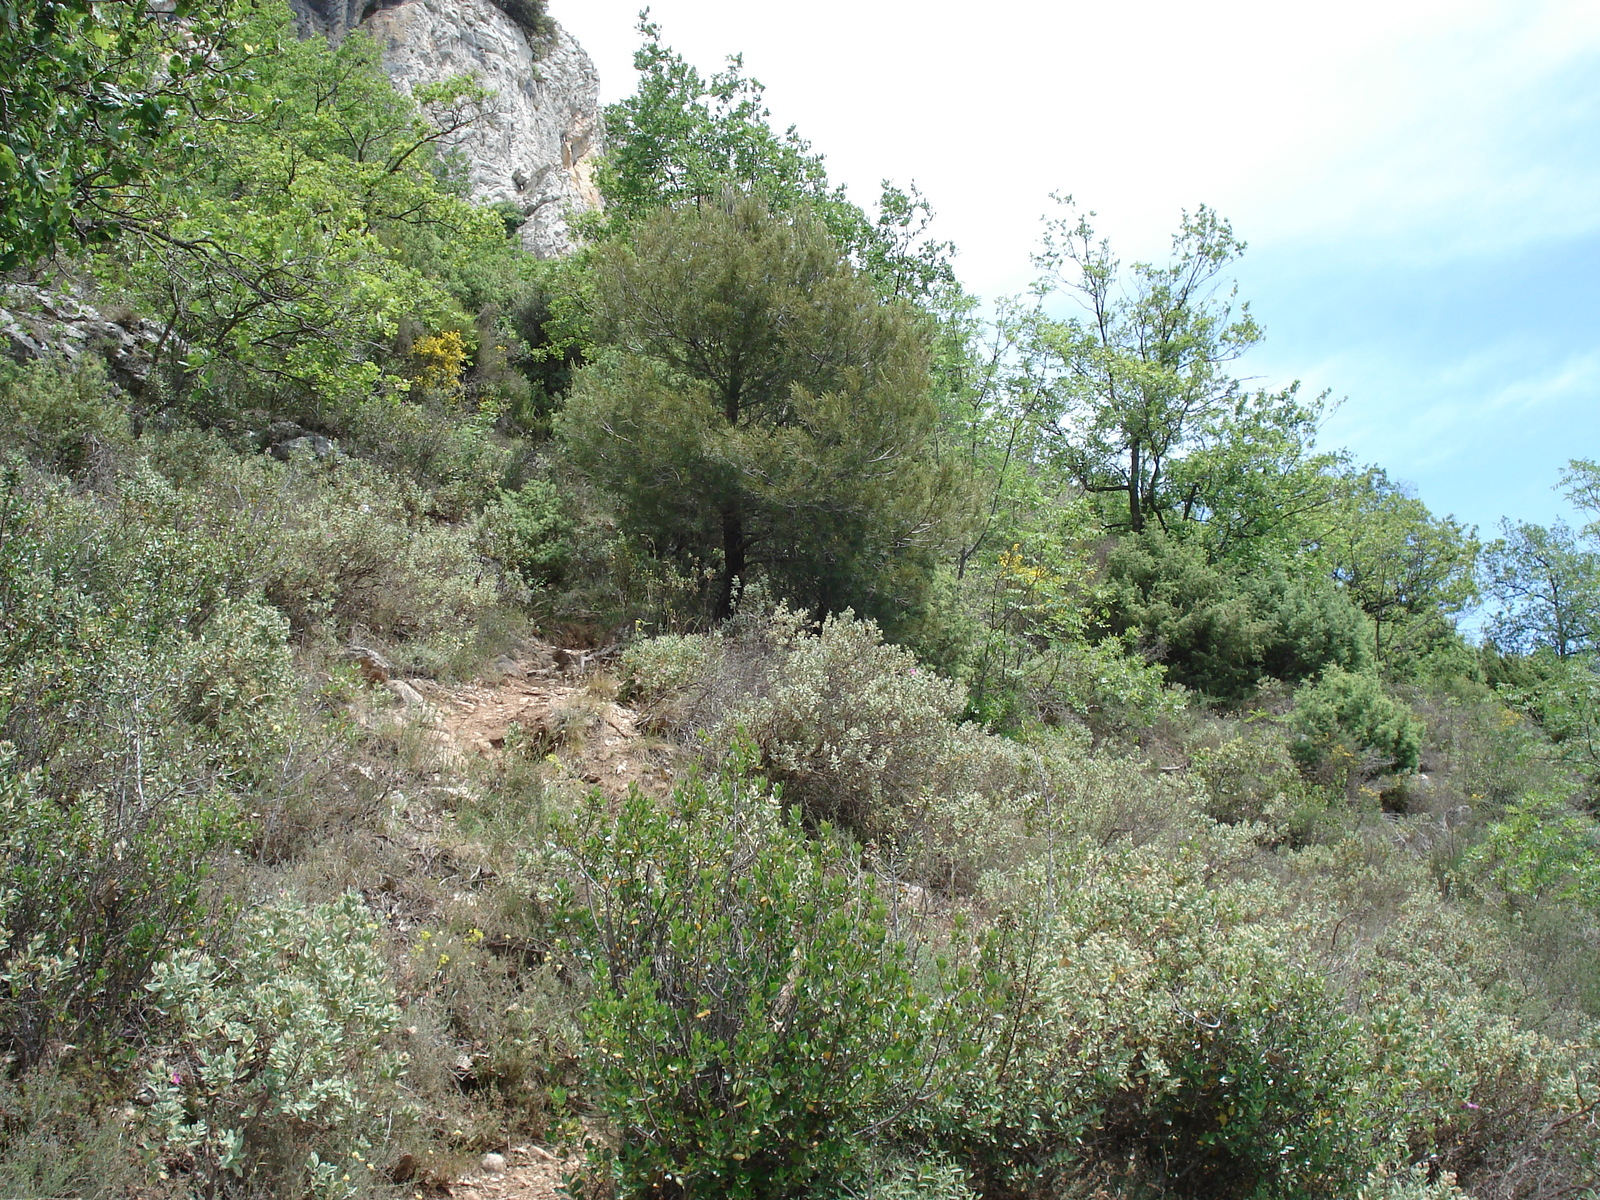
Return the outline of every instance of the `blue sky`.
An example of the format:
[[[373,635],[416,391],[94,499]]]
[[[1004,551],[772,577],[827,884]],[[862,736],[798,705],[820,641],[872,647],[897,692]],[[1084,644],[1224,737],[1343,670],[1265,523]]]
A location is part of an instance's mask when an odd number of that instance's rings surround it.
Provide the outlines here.
[[[895,0],[814,0],[805,6],[730,0],[656,0],[651,9],[669,43],[707,71],[735,51],[764,84],[777,124],[796,124],[858,201],[871,202],[881,178],[918,182],[939,213],[939,233],[961,247],[958,269],[970,289],[989,298],[1023,289],[1050,191],[1072,192],[1126,259],[1160,257],[1182,209],[1209,203],[1251,244],[1237,276],[1268,338],[1244,366],[1265,385],[1293,380],[1346,399],[1323,437],[1413,484],[1430,506],[1490,530],[1502,515],[1547,522],[1564,509],[1552,486],[1567,458],[1600,456],[1600,4],[1593,0],[1348,0],[1335,8],[1261,0],[936,3]],[[631,91],[637,1],[551,0],[551,11],[595,57],[607,101]]]

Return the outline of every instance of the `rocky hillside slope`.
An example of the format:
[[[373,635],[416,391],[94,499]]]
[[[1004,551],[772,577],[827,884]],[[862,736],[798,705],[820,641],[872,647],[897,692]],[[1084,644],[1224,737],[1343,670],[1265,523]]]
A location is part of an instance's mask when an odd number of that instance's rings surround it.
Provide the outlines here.
[[[551,21],[545,30],[530,30],[489,0],[290,0],[303,32],[339,39],[352,28],[368,29],[382,49],[384,66],[397,87],[409,93],[422,85],[465,74],[475,75],[495,96],[490,115],[460,136],[455,145],[468,161],[470,195],[484,203],[511,202],[525,215],[520,234],[524,245],[538,257],[554,257],[572,249],[569,218],[601,203],[591,177],[600,142],[599,80],[591,59],[571,37]]]

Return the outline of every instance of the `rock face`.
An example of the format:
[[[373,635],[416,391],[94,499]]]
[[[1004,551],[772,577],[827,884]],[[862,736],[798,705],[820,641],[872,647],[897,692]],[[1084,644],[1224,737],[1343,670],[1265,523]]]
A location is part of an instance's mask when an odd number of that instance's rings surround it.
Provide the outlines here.
[[[73,361],[86,354],[103,358],[112,382],[129,391],[141,389],[164,342],[162,327],[155,322],[119,314],[117,320],[82,302],[68,291],[54,291],[30,285],[0,286],[0,354],[20,363],[55,356]]]
[[[555,257],[573,248],[569,217],[600,206],[592,175],[600,147],[599,80],[588,54],[552,22],[549,36],[529,32],[491,0],[291,0],[303,32],[316,31],[336,40],[357,24],[372,33],[382,51],[384,65],[395,85],[408,93],[423,85],[462,75],[473,75],[494,94],[490,114],[457,137],[454,144],[467,161],[470,195],[481,203],[512,203],[525,217],[519,232],[524,245],[538,257]]]
[[[303,38],[312,34],[322,35],[337,43],[350,30],[357,26],[368,9],[377,7],[369,0],[291,0],[290,6],[294,13],[298,32]]]

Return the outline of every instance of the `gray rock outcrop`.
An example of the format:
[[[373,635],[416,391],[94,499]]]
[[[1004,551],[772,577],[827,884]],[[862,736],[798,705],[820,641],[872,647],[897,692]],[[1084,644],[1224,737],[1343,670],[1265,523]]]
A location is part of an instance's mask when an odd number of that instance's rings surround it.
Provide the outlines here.
[[[453,145],[467,161],[469,194],[480,203],[509,203],[522,213],[521,242],[538,257],[555,257],[573,249],[569,218],[600,206],[592,172],[600,149],[599,80],[592,62],[582,48],[552,21],[546,31],[530,30],[517,22],[493,0],[291,0],[302,31],[320,33],[336,40],[358,24],[377,39],[388,75],[400,90],[410,93],[422,85],[471,74],[493,93],[489,114],[455,137]]]
[[[367,11],[377,6],[369,0],[290,0],[290,7],[294,14],[298,33],[303,38],[314,34],[324,36],[336,43],[358,25]]]
[[[159,323],[118,313],[115,319],[80,300],[68,290],[52,290],[31,285],[16,284],[0,287],[0,354],[20,363],[54,356],[72,360],[87,355],[103,358],[112,383],[133,392],[142,388],[163,345],[163,331]]]

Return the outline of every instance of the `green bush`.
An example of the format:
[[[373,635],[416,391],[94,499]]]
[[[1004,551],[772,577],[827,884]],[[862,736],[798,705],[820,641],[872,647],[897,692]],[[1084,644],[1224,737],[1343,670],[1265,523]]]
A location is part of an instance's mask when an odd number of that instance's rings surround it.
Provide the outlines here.
[[[1263,676],[1296,682],[1332,667],[1358,670],[1370,662],[1369,638],[1363,615],[1325,579],[1269,569],[1240,576],[1206,560],[1200,546],[1150,533],[1125,539],[1112,550],[1105,567],[1109,628],[1115,633],[1134,638],[1166,666],[1170,680],[1223,700],[1248,696]]]
[[[1048,724],[1059,724],[1069,714],[1083,720],[1099,734],[1147,728],[1163,719],[1177,716],[1184,709],[1184,690],[1166,685],[1166,668],[1147,662],[1118,638],[1105,638],[1096,643],[1084,642],[1054,647],[1028,665],[1023,672],[1026,690],[1031,693],[1031,708]]]
[[[503,491],[486,507],[479,520],[479,540],[485,554],[532,587],[558,586],[565,581],[573,551],[573,521],[556,486],[544,480],[531,480],[516,492]]]
[[[193,1193],[336,1198],[354,1197],[371,1175],[389,1122],[406,1108],[398,1089],[406,1058],[392,1044],[401,1019],[373,921],[358,895],[308,909],[287,900],[269,904],[246,918],[226,954],[187,949],[159,966],[149,989],[173,1025],[173,1043],[161,1051],[144,1076],[152,1101],[140,1119],[149,1154],[182,1170]]]
[[[975,1200],[975,1194],[970,1187],[965,1168],[949,1158],[933,1156],[908,1157],[879,1151],[862,1156],[864,1160],[854,1165],[855,1174],[850,1175],[841,1194],[862,1200]]]
[[[528,34],[535,37],[546,37],[552,32],[553,24],[547,14],[545,0],[493,0],[494,4]]]
[[[985,974],[994,990],[984,1036],[985,1060],[959,1100],[971,1154],[997,1190],[1061,1187],[1071,1178],[1123,1176],[1132,1187],[1160,1184],[1167,1194],[1186,1197],[1343,1197],[1372,1164],[1374,1135],[1363,1105],[1359,1033],[1314,974],[1297,965],[1283,948],[1287,932],[1262,919],[1249,893],[1215,888],[1204,870],[1136,850],[1107,853],[1082,845],[1056,848],[1054,871],[1015,881],[985,948]]]
[[[1382,771],[1412,772],[1417,769],[1421,751],[1422,725],[1403,704],[1389,696],[1375,675],[1331,668],[1318,680],[1299,689],[1289,721],[1296,738],[1293,749],[1297,758],[1308,766],[1320,765],[1339,747],[1349,755],[1364,756]]]
[[[1585,1022],[1565,1041],[1533,1031],[1529,1017],[1546,1014],[1546,997],[1531,993],[1521,929],[1503,930],[1423,891],[1415,895],[1383,930],[1358,947],[1349,969],[1353,988],[1361,992],[1369,1101],[1400,1152],[1430,1159],[1457,1176],[1469,1194],[1497,1196],[1579,1195],[1600,1183],[1594,1153],[1598,1114],[1591,1101],[1600,1083],[1592,1026]]]
[[[826,834],[812,841],[774,793],[752,775],[750,749],[738,746],[721,776],[682,783],[665,804],[633,792],[613,820],[597,796],[568,842],[581,883],[576,925],[595,977],[595,995],[585,1016],[591,1096],[619,1134],[613,1168],[622,1196],[711,1195],[733,1198],[788,1197],[827,1187],[850,1163],[864,1131],[916,1101],[924,1084],[924,1055],[938,1050],[938,1021],[914,983],[907,949],[889,936],[874,889]]]
[[[1191,754],[1191,767],[1205,785],[1204,811],[1215,820],[1231,824],[1252,823],[1261,826],[1268,841],[1300,841],[1306,837],[1319,814],[1327,807],[1326,795],[1300,774],[1286,744],[1280,736],[1246,736],[1232,736],[1218,745],[1199,748]]]
[[[1455,1177],[1447,1172],[1437,1173],[1425,1164],[1403,1169],[1385,1168],[1373,1173],[1356,1193],[1356,1200],[1463,1200],[1465,1195],[1456,1184]]]
[[[21,449],[34,464],[52,470],[76,474],[92,464],[98,455],[109,455],[131,440],[127,411],[108,385],[103,371],[90,355],[74,361],[51,357],[22,367],[0,358],[0,412],[7,414],[7,442]]]
[[[445,521],[465,521],[488,504],[505,485],[514,452],[491,432],[488,415],[465,416],[433,406],[419,405],[392,394],[365,400],[337,422],[343,448],[417,488],[421,506],[430,515]]]
[[[669,698],[692,686],[706,671],[716,642],[703,635],[684,635],[668,634],[638,641],[630,645],[621,657],[618,670],[620,681],[619,698],[625,701],[650,703]]]
[[[705,635],[667,634],[634,642],[624,651],[618,666],[620,700],[640,708],[648,727],[659,732],[667,732],[683,724],[694,701],[694,693],[712,672],[720,654],[719,640]]]
[[[263,454],[240,458],[217,438],[180,433],[154,438],[138,477],[161,504],[145,500],[137,517],[141,522],[178,526],[161,534],[176,541],[205,539],[203,562],[214,561],[220,587],[248,593],[259,589],[300,634],[320,629],[342,639],[357,628],[380,639],[435,644],[446,655],[469,640],[479,622],[502,597],[500,573],[479,556],[471,527],[443,523],[429,514],[435,498],[421,487],[375,464],[348,457],[319,462],[308,455],[283,464]]]
[[[1501,819],[1493,824],[1469,858],[1503,894],[1521,904],[1556,903],[1568,904],[1600,914],[1600,826],[1590,814],[1577,810],[1562,796],[1532,795],[1507,807]]]
[[[0,999],[0,1036],[13,1069],[29,1068],[60,1042],[101,1049],[144,1000],[143,986],[157,959],[171,946],[190,940],[207,913],[201,888],[213,850],[242,836],[233,798],[212,789],[179,800],[155,788],[182,786],[181,778],[163,782],[158,762],[152,779],[133,774],[123,790],[85,793],[65,803],[41,792],[39,775],[17,772],[9,743],[0,742]]]

